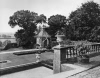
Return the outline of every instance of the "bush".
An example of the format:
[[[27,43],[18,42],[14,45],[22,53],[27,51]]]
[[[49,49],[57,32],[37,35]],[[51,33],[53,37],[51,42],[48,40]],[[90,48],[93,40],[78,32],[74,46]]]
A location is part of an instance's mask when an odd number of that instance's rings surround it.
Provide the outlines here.
[[[2,47],[2,42],[0,40],[0,47]]]
[[[61,43],[64,45],[72,45],[72,44],[71,40],[67,39],[69,40],[65,40]]]
[[[9,40],[5,40],[2,45],[2,46],[6,46],[9,42],[10,43],[12,42]]]
[[[53,47],[59,44],[58,43],[57,41],[52,41],[51,47],[52,46]]]
[[[18,48],[18,47],[17,43],[8,43],[3,50],[7,50],[11,48]]]

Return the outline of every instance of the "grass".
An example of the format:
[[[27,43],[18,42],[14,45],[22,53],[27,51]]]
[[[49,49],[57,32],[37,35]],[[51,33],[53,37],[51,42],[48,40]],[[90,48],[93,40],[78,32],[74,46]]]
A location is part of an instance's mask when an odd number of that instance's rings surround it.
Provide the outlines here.
[[[18,56],[11,53],[6,53],[8,54],[0,54],[0,61],[7,60],[12,61],[10,63],[2,64],[0,64],[0,68],[3,68],[13,66],[24,64],[36,62],[36,58],[35,54],[30,54]],[[53,59],[53,53],[49,52],[45,52],[47,53],[42,53],[40,57],[42,58],[39,60],[44,60]]]

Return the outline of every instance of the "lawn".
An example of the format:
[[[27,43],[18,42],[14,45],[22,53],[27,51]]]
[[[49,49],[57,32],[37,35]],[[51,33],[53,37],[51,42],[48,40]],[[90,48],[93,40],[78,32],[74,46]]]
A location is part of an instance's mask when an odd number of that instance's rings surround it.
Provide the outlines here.
[[[0,53],[0,62],[4,61],[4,62],[5,63],[0,63],[0,68],[3,68],[13,66],[24,64],[36,62],[36,58],[35,54],[31,54],[21,55],[17,56],[19,55],[15,55],[12,53],[6,53],[8,54],[4,53],[5,54]],[[41,56],[41,61],[46,60],[52,59],[53,61],[53,52],[44,52],[46,53],[42,53]],[[24,50],[21,48],[15,48],[11,49],[3,51],[4,52],[14,51],[19,50]],[[79,41],[81,42],[72,42],[78,44],[83,41]],[[5,62],[6,61],[8,61],[8,63]],[[88,43],[89,43],[89,42],[88,41]],[[1,50],[1,52],[2,52],[2,51]]]
[[[0,62],[5,61],[10,61],[8,63],[4,62],[5,63],[0,63],[0,68],[3,68],[13,66],[24,64],[36,62],[36,58],[35,54],[19,55],[21,56],[14,55],[13,53],[6,53],[2,54],[1,52],[0,57]],[[41,60],[44,60],[53,59],[53,53],[51,52],[44,52],[46,53],[42,53],[41,56]],[[18,49],[17,48],[17,50],[18,50]],[[12,50],[11,49],[11,51],[12,51]],[[14,49],[14,51],[15,51],[15,50]],[[8,50],[8,52],[9,52],[9,51]]]

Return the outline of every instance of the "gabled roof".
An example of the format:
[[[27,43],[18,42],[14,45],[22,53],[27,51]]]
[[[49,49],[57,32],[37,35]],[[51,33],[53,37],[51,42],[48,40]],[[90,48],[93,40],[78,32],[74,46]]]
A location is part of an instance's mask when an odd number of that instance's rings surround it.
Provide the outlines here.
[[[46,32],[44,28],[42,28],[38,35],[35,37],[50,37],[50,35]]]

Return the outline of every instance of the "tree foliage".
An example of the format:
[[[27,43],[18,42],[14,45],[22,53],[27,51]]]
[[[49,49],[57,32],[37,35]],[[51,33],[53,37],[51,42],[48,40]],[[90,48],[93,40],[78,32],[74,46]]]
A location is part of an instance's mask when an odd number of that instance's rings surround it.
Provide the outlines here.
[[[92,31],[96,26],[100,26],[100,8],[99,4],[96,3],[92,1],[88,2],[87,2],[83,4],[82,5],[82,6],[76,10],[72,12],[71,13],[69,17],[69,21],[70,21],[69,25],[71,25],[74,29],[74,38],[79,39],[81,39],[86,40],[90,38]]]
[[[43,14],[39,15],[36,19],[36,23],[40,23],[44,22],[45,23],[47,19],[45,15]]]
[[[42,27],[43,24],[47,24],[47,17],[43,14],[42,14],[38,16],[36,20],[37,26],[36,34],[37,33],[39,33],[41,31]],[[46,27],[46,26],[45,25],[45,27]]]
[[[35,36],[36,24],[36,19],[38,15],[37,13],[28,11],[29,10],[22,10],[15,12],[11,17],[10,15],[9,21],[9,25],[12,27],[18,26],[22,28],[16,32],[15,35],[17,41],[20,46],[24,46],[26,48],[28,46],[33,45],[33,44],[35,41],[34,34]]]
[[[90,41],[93,41],[100,42],[100,26],[97,26],[95,27],[91,30]]]
[[[54,15],[49,18],[48,17],[48,22],[49,26],[50,26],[48,31],[51,36],[54,36],[57,31],[60,30],[66,26],[66,17],[61,15],[60,15],[56,14],[58,15]]]

